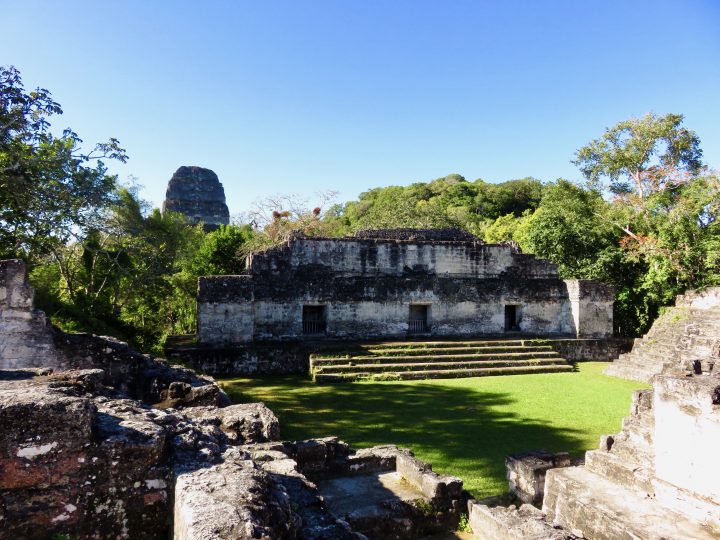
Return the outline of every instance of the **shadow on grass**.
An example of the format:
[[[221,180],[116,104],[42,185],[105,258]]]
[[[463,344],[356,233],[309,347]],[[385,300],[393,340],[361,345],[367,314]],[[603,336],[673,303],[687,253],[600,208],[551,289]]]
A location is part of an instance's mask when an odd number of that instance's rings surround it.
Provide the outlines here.
[[[420,458],[432,462],[436,471],[460,476],[475,496],[485,496],[505,490],[504,458],[507,454],[543,448],[553,451],[566,451],[579,456],[585,449],[581,431],[553,426],[548,423],[528,420],[511,412],[514,401],[508,393],[477,391],[467,388],[449,387],[415,382],[351,383],[332,385],[316,385],[302,376],[225,380],[222,385],[234,402],[264,401],[280,419],[282,438],[291,440],[336,435],[356,448],[382,444],[393,444],[412,448]]]

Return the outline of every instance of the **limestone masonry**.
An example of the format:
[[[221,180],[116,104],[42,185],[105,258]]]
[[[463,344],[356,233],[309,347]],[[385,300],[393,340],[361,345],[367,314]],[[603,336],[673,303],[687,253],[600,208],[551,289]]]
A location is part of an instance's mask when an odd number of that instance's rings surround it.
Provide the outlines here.
[[[168,184],[165,200],[163,204],[163,211],[172,211],[182,213],[193,223],[204,223],[207,229],[212,229],[229,223],[229,211],[227,206],[223,187],[215,173],[211,170],[194,166],[181,166],[173,175]]]
[[[657,349],[662,372],[653,377],[653,389],[637,391],[620,433],[601,437],[599,450],[588,451],[580,467],[565,454],[536,451],[507,457],[509,488],[527,505],[503,507],[497,504],[506,497],[473,501],[457,477],[439,474],[407,450],[388,445],[354,451],[336,437],[281,442],[279,421],[263,403],[233,405],[213,379],[135,351],[115,339],[82,334],[65,334],[49,326],[43,314],[34,310],[23,262],[0,260],[0,538],[156,539],[172,537],[180,540],[243,539],[342,540],[446,538],[467,509],[472,538],[494,540],[707,540],[720,538],[720,470],[716,463],[720,442],[720,368],[715,368],[719,290],[685,294],[676,305],[686,309],[679,336],[691,336],[685,347]],[[280,282],[277,295],[262,293],[268,305],[301,298],[281,276],[308,278],[309,268],[318,269],[320,282],[298,281],[302,294],[323,299],[334,290],[342,303],[360,293],[348,282],[370,287],[372,274],[382,302],[418,298],[445,299],[460,294],[459,285],[471,287],[470,297],[495,300],[477,307],[479,312],[516,302],[514,326],[531,323],[553,329],[554,321],[534,315],[542,304],[572,328],[607,329],[606,288],[558,280],[551,265],[496,247],[428,239],[409,243],[350,239],[344,241],[294,242],[255,261]],[[378,250],[361,274],[342,268],[347,252],[375,245]],[[410,246],[423,246],[415,264],[427,264],[431,276],[427,283],[398,261],[411,261]],[[470,260],[479,267],[462,278],[465,263],[453,265],[453,252],[476,249]],[[390,258],[394,249],[399,260],[392,264],[376,264],[381,255]],[[513,279],[530,288],[522,297]],[[309,322],[331,325],[331,320],[312,317]],[[237,299],[234,289],[225,293],[226,301]],[[310,262],[293,266],[294,256]],[[256,273],[239,278],[252,283]]]
[[[308,238],[296,234],[286,244],[249,257],[246,274],[235,276],[210,276],[200,278],[198,297],[198,336],[201,343],[218,345],[281,340],[394,338],[411,336],[528,335],[603,338],[612,336],[614,291],[611,286],[590,280],[561,280],[553,263],[517,252],[511,245],[488,245],[465,232],[451,230],[401,231],[368,231],[355,237],[339,238]]]
[[[215,382],[188,369],[137,352],[111,338],[82,334],[66,334],[50,327],[42,314],[33,310],[31,293],[22,261],[1,261],[3,313],[12,323],[0,325],[0,343],[13,345],[0,360],[0,538],[156,539],[171,537],[184,540],[239,539],[345,540],[375,538],[411,539],[455,529],[468,497],[459,478],[434,473],[430,465],[417,460],[410,451],[386,445],[354,452],[336,437],[298,441],[281,441],[277,417],[261,403],[233,405]]]
[[[50,331],[50,325],[44,313],[33,309],[34,292],[29,284],[24,263],[19,260],[0,260],[0,369],[35,366],[56,366],[59,362]]]

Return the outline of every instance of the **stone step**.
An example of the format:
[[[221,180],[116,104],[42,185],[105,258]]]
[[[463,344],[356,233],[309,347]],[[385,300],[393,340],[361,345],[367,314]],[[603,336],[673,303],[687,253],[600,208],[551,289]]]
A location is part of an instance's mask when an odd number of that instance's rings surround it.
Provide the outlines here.
[[[357,364],[362,363],[366,364],[399,363],[416,363],[440,361],[503,360],[525,360],[549,358],[560,358],[555,351],[540,351],[538,352],[506,353],[484,354],[466,354],[444,355],[437,356],[433,355],[391,356],[356,356],[320,357],[310,358],[311,366],[318,366],[338,364]]]
[[[636,445],[652,446],[654,434],[654,418],[652,414],[644,413],[635,417],[633,415],[623,418],[622,425],[622,434],[624,435]]]
[[[340,364],[317,366],[315,370],[315,374],[347,373],[356,372],[378,372],[440,370],[463,370],[483,368],[512,367],[542,365],[567,365],[566,361],[559,357],[549,359],[528,360],[490,360],[455,362],[448,362],[442,361],[418,363],[384,363],[370,364],[366,363],[348,364]]]
[[[557,524],[579,536],[591,539],[638,539],[709,540],[716,537],[699,523],[660,504],[651,498],[644,498],[641,492],[614,483],[584,467],[568,467],[548,470],[545,483],[545,497],[543,506],[548,522]]]
[[[628,464],[632,463],[641,467],[647,467],[654,462],[654,447],[644,444],[639,444],[634,440],[621,433],[614,436],[614,442],[610,451],[604,450],[597,450],[600,452],[607,452],[614,455],[623,463]]]
[[[527,366],[477,369],[443,370],[432,370],[387,372],[376,374],[365,372],[334,374],[318,374],[314,377],[316,382],[336,382],[366,380],[408,380],[442,378],[455,378],[529,374],[570,372],[575,369],[570,365],[549,365],[547,366]]]
[[[434,347],[449,347],[468,346],[473,347],[496,346],[508,346],[541,345],[547,344],[547,340],[519,339],[500,339],[498,340],[469,340],[455,341],[451,340],[435,341],[395,341],[366,343],[365,346],[376,348],[394,348],[409,347],[413,348],[429,346]]]
[[[614,452],[601,450],[592,450],[585,453],[585,468],[589,471],[599,475],[614,483],[649,495],[653,494],[652,479],[652,462],[642,464],[633,459],[627,459],[627,456],[621,456]]]
[[[539,351],[553,352],[552,346],[498,346],[486,347],[464,346],[462,347],[427,347],[405,348],[375,348],[371,347],[363,348],[366,352],[382,356],[401,355],[426,355],[477,354],[524,352],[541,352]]]
[[[662,366],[657,366],[657,370],[644,369],[634,364],[614,362],[602,372],[606,375],[641,382],[649,382],[651,378],[662,370]]]

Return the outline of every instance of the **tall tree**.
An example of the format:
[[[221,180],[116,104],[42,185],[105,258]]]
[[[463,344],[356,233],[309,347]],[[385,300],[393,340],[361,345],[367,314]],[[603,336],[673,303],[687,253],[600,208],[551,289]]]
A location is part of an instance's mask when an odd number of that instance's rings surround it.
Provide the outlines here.
[[[634,194],[642,199],[666,185],[677,181],[679,171],[691,174],[697,173],[702,166],[700,141],[695,132],[681,126],[684,116],[677,114],[670,114],[660,117],[653,114],[648,114],[641,118],[632,118],[607,129],[603,136],[592,141],[578,150],[573,163],[578,166],[583,174],[595,187],[599,186],[604,178],[608,179],[610,191],[617,194]]]
[[[49,91],[42,88],[26,92],[19,71],[13,67],[0,67],[0,257],[40,255],[48,253],[72,239],[77,239],[90,229],[96,228],[103,222],[104,212],[114,195],[116,178],[108,174],[103,159],[127,160],[126,154],[116,139],[96,145],[89,152],[81,148],[82,141],[75,132],[66,128],[59,137],[51,133],[49,119],[54,115],[62,114],[61,106],[53,100]]]

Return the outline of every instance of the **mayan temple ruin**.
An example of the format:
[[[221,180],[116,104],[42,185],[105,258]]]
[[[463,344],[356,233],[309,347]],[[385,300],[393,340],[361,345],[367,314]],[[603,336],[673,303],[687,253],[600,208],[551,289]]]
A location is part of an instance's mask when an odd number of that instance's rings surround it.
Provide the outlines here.
[[[436,473],[407,449],[384,445],[355,451],[336,437],[294,441],[280,440],[280,426],[273,412],[261,403],[233,405],[212,378],[134,351],[118,340],[83,334],[66,334],[48,325],[41,312],[35,311],[23,263],[0,261],[0,415],[0,537],[163,538],[202,540],[214,538],[327,539],[439,538],[459,525],[463,513],[469,516],[463,538],[503,540],[711,539],[720,537],[720,474],[715,462],[720,440],[720,372],[714,366],[719,351],[720,289],[685,294],[631,352],[616,362],[618,370],[630,362],[654,373],[651,390],[638,390],[619,434],[603,436],[598,450],[589,451],[580,463],[564,454],[533,452],[507,457],[509,487],[519,506],[502,506],[502,498],[477,501],[464,491],[461,479]],[[529,297],[515,297],[511,301],[528,307]],[[501,250],[509,260],[518,255]]]
[[[191,224],[204,223],[206,230],[212,230],[221,225],[227,225],[229,221],[229,211],[227,206],[223,187],[217,176],[212,170],[195,166],[180,166],[169,181],[163,206],[163,211],[171,211],[184,214]]]

